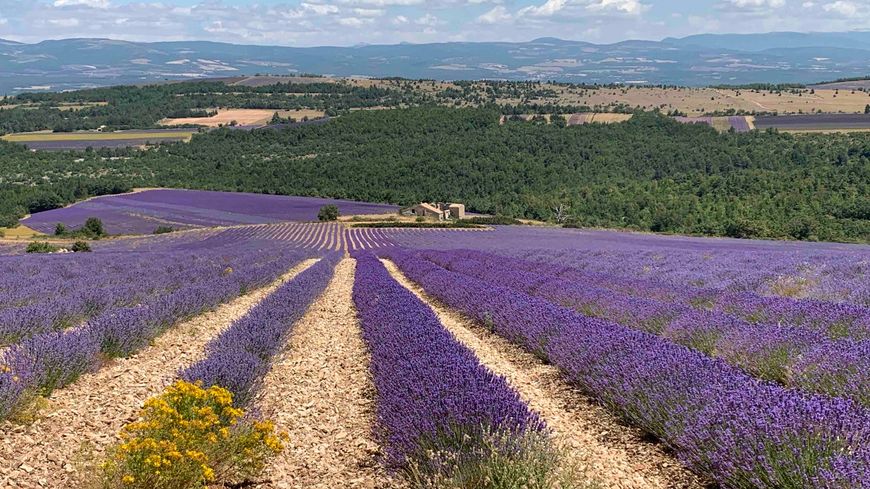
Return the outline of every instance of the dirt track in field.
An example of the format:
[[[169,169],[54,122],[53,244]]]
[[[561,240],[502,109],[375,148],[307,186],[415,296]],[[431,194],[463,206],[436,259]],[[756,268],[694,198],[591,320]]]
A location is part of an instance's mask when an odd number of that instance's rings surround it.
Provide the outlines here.
[[[355,260],[345,259],[338,265],[335,275],[326,290],[295,327],[284,353],[279,356],[265,379],[255,404],[264,415],[275,422],[279,430],[288,432],[290,441],[284,453],[272,461],[262,479],[272,481],[263,488],[369,488],[396,487],[377,465],[378,445],[373,441],[371,429],[375,414],[374,387],[368,370],[369,358],[361,334],[351,296],[355,270]]]
[[[677,460],[665,453],[661,446],[645,441],[641,431],[620,424],[616,418],[593,400],[565,383],[556,368],[545,364],[527,352],[482,328],[469,318],[444,306],[429,296],[418,286],[406,278],[392,262],[384,261],[392,276],[431,307],[448,330],[462,343],[474,351],[482,363],[495,373],[505,377],[529,406],[540,414],[554,432],[558,443],[563,446],[571,463],[603,488],[635,489],[666,488],[703,489],[703,482],[682,466]]]
[[[177,325],[156,339],[153,345],[129,358],[116,360],[94,374],[85,375],[70,387],[56,391],[47,401],[47,405],[32,424],[24,426],[7,423],[0,424],[0,488],[73,488],[93,465],[87,461],[90,454],[100,454],[114,441],[123,425],[134,420],[138,411],[147,399],[159,393],[176,378],[178,371],[203,357],[206,344],[213,338],[273,292],[283,283],[312,265],[317,260],[311,259],[300,263],[274,283],[224,304],[214,310]]]

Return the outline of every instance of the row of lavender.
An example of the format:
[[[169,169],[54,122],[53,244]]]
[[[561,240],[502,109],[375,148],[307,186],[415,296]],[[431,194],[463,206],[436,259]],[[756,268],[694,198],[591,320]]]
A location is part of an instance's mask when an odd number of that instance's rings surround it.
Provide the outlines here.
[[[610,320],[625,326],[655,334],[708,355],[720,358],[762,379],[775,381],[811,392],[850,398],[870,407],[870,341],[831,340],[826,333],[811,326],[786,326],[778,324],[750,323],[720,311],[708,311],[628,295],[577,279],[551,275],[547,268],[534,264],[473,251],[446,253],[429,251],[421,253],[425,258],[450,270],[505,286],[581,312],[585,315]],[[862,333],[870,332],[868,327]]]
[[[376,436],[385,448],[385,460],[389,467],[402,471],[414,482],[423,487],[489,487],[495,480],[515,483],[503,487],[550,487],[545,483],[553,474],[549,435],[543,421],[526,406],[505,380],[486,369],[469,349],[461,345],[444,328],[431,309],[392,278],[383,265],[371,254],[359,252],[353,297],[359,316],[364,339],[371,353],[371,369],[377,393],[377,413]],[[498,471],[499,465],[511,467],[514,480],[506,481]]]
[[[206,358],[185,369],[179,377],[190,382],[200,382],[207,387],[216,385],[229,390],[232,394],[236,405],[244,405],[249,402],[259,382],[269,369],[271,359],[281,348],[296,322],[303,316],[314,301],[325,289],[333,275],[336,264],[341,257],[339,253],[331,253],[283,285],[208,344]]]
[[[632,278],[648,279],[678,287],[701,288],[718,292],[737,293],[747,292],[765,296],[789,297],[870,307],[870,259],[870,250],[857,246],[811,243],[784,243],[777,249],[769,249],[768,242],[726,240],[698,243],[689,238],[646,236],[645,240],[629,234],[628,244],[613,243],[612,247],[604,249],[586,249],[582,246],[570,245],[560,249],[511,249],[505,254],[541,263],[556,264],[587,271]]]
[[[787,297],[761,295],[750,292],[730,292],[726,290],[680,286],[644,278],[627,277],[612,273],[590,271],[548,262],[536,262],[499,256],[497,260],[510,267],[526,271],[536,271],[552,277],[575,281],[629,295],[704,309],[718,311],[737,316],[743,320],[755,323],[760,322],[805,326],[823,333],[833,338],[846,337],[861,339],[870,337],[870,308],[844,302],[831,302],[809,299],[795,299]],[[478,253],[477,258],[494,259],[492,255]]]
[[[39,334],[76,326],[116,308],[134,307],[158,296],[167,294],[191,282],[217,277],[226,270],[228,264],[213,253],[191,252],[184,253],[160,253],[108,255],[104,254],[5,257],[0,259],[6,275],[0,286],[0,346],[13,344],[23,339]],[[239,263],[238,266],[247,267],[250,263]]]
[[[268,463],[283,450],[286,433],[276,432],[274,422],[245,409],[269,369],[273,356],[281,350],[295,325],[329,283],[340,254],[330,253],[283,284],[207,344],[205,358],[177,373],[180,379],[157,396],[146,401],[137,421],[126,425],[119,434],[122,442],[109,450],[99,474],[100,487],[172,488],[179,487],[240,487],[257,484],[254,480]]]
[[[740,488],[870,488],[870,411],[848,400],[808,395],[753,378],[729,365],[650,334],[596,318],[590,318],[517,290],[447,270],[404,250],[398,249],[385,252],[403,271],[435,297],[489,326],[493,331],[539,355],[562,370],[567,378],[632,422],[665,441],[693,470],[708,474],[724,486]]]
[[[637,296],[706,309],[722,311],[750,322],[784,323],[790,325],[806,325],[822,331],[832,337],[851,337],[857,339],[870,338],[870,307],[846,302],[834,302],[812,299],[799,299],[774,295],[765,295],[748,291],[733,291],[707,287],[690,287],[662,282],[647,278],[627,277],[611,272],[597,272],[564,265],[561,259],[564,255],[559,255],[560,259],[549,262],[533,262],[521,259],[499,258],[522,270],[544,270],[547,275],[572,280]],[[618,265],[621,261],[625,265],[623,258],[609,260],[603,257],[595,266],[608,266],[622,270]],[[860,270],[861,264],[852,264],[851,267]],[[863,278],[864,272],[854,272]]]
[[[79,326],[65,331],[51,331],[35,335],[18,343],[3,351],[0,360],[0,419],[9,415],[27,403],[32,396],[50,394],[53,390],[70,384],[82,374],[100,367],[105,358],[128,356],[145,347],[155,338],[180,320],[190,317],[212,308],[245,292],[273,281],[292,266],[310,255],[297,251],[288,251],[276,246],[268,247],[247,245],[220,247],[200,250],[199,254],[210,258],[201,263],[211,262],[212,266],[195,267],[193,276],[179,287],[164,294],[155,295],[133,306],[108,309]],[[104,254],[103,259],[109,261],[129,259],[127,254]],[[184,252],[187,257],[195,256],[190,252]],[[185,266],[193,264],[193,260],[188,260]]]

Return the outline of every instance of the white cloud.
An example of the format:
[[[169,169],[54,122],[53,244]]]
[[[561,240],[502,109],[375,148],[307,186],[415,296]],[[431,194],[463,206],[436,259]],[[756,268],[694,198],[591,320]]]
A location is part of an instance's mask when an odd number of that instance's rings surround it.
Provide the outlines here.
[[[822,7],[826,12],[830,12],[849,17],[858,14],[860,7],[855,2],[842,0],[839,0],[835,2],[826,4]]]
[[[419,25],[428,26],[434,26],[439,23],[439,19],[435,16],[429,13],[427,13],[415,20],[415,24]]]
[[[585,7],[591,11],[616,11],[628,14],[637,15],[649,9],[649,5],[644,4],[637,0],[596,0]]]
[[[338,23],[343,26],[350,27],[360,27],[371,23],[373,19],[367,18],[349,17],[346,17],[338,19]]]
[[[55,7],[74,6],[82,6],[94,8],[100,8],[104,9],[110,7],[109,0],[55,0],[53,4]]]
[[[346,5],[383,8],[384,7],[407,6],[422,5],[426,3],[425,0],[338,0],[338,3]]]
[[[299,5],[304,9],[310,11],[318,15],[323,15],[334,14],[339,12],[339,8],[333,5],[327,4],[316,4],[303,2]]]
[[[758,9],[779,8],[785,6],[785,0],[729,0],[725,3],[734,8],[741,9]]]
[[[650,5],[642,2],[642,0],[548,0],[543,4],[525,7],[519,10],[516,15],[542,18],[564,16],[573,18],[589,15],[639,15],[649,10]]]
[[[54,26],[63,27],[74,27],[80,24],[78,19],[73,17],[74,18],[51,19],[47,21]]]
[[[499,5],[481,15],[477,19],[478,22],[485,24],[502,24],[511,21],[513,18],[509,11],[503,5]]]
[[[535,17],[547,17],[552,16],[563,10],[568,4],[568,0],[547,0],[545,3],[539,6],[532,6],[526,7],[520,10],[519,15],[523,16],[527,15]]]
[[[448,41],[521,41],[546,36],[601,42],[612,42],[631,37],[654,39],[705,32],[836,31],[870,28],[870,0],[335,0],[1,0],[0,37],[25,42],[64,37],[105,37],[126,40],[170,40],[195,39],[258,44],[306,45]],[[688,1],[693,2],[693,9],[680,8]]]
[[[356,15],[363,17],[379,17],[384,15],[386,11],[385,9],[374,9],[358,8],[354,8],[353,11]]]

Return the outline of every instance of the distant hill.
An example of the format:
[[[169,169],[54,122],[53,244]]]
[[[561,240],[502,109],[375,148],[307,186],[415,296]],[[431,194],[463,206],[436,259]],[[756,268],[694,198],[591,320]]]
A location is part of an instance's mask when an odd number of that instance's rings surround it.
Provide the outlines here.
[[[814,83],[827,80],[867,76],[870,63],[870,32],[818,33],[781,33],[737,35],[699,35],[655,41],[628,41],[604,45],[550,38],[517,43],[497,42],[473,42],[300,48],[244,45],[196,41],[141,43],[102,39],[65,39],[26,44],[0,40],[0,94],[25,92],[29,90],[56,90],[180,79],[222,77],[268,73],[274,74],[317,73],[339,76],[405,77],[447,80],[466,79],[553,80],[583,83],[639,83],[695,86],[724,84],[769,83]]]
[[[870,31],[854,31],[850,32],[809,33],[782,32],[755,34],[703,34],[690,36],[682,38],[667,38],[662,42],[682,46],[691,46],[710,49],[725,49],[750,52],[760,52],[772,49],[783,48],[817,48],[870,49]]]

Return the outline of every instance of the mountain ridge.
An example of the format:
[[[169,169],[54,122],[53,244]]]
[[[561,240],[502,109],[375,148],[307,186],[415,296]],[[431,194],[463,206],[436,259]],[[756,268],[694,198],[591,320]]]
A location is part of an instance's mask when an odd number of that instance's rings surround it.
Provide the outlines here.
[[[814,83],[833,79],[866,76],[870,65],[870,31],[813,33],[781,32],[758,34],[703,34],[657,41],[631,39],[609,44],[596,44],[585,41],[543,37],[525,42],[450,42],[415,44],[362,44],[350,47],[336,46],[302,47],[250,45],[208,41],[177,41],[141,42],[96,38],[47,40],[30,44],[0,40],[0,95],[35,90],[62,90],[120,84],[249,75],[261,73],[278,74],[319,73],[331,76],[353,76],[422,78],[444,80],[471,79],[546,80],[581,83],[661,84],[691,86],[756,83]]]

